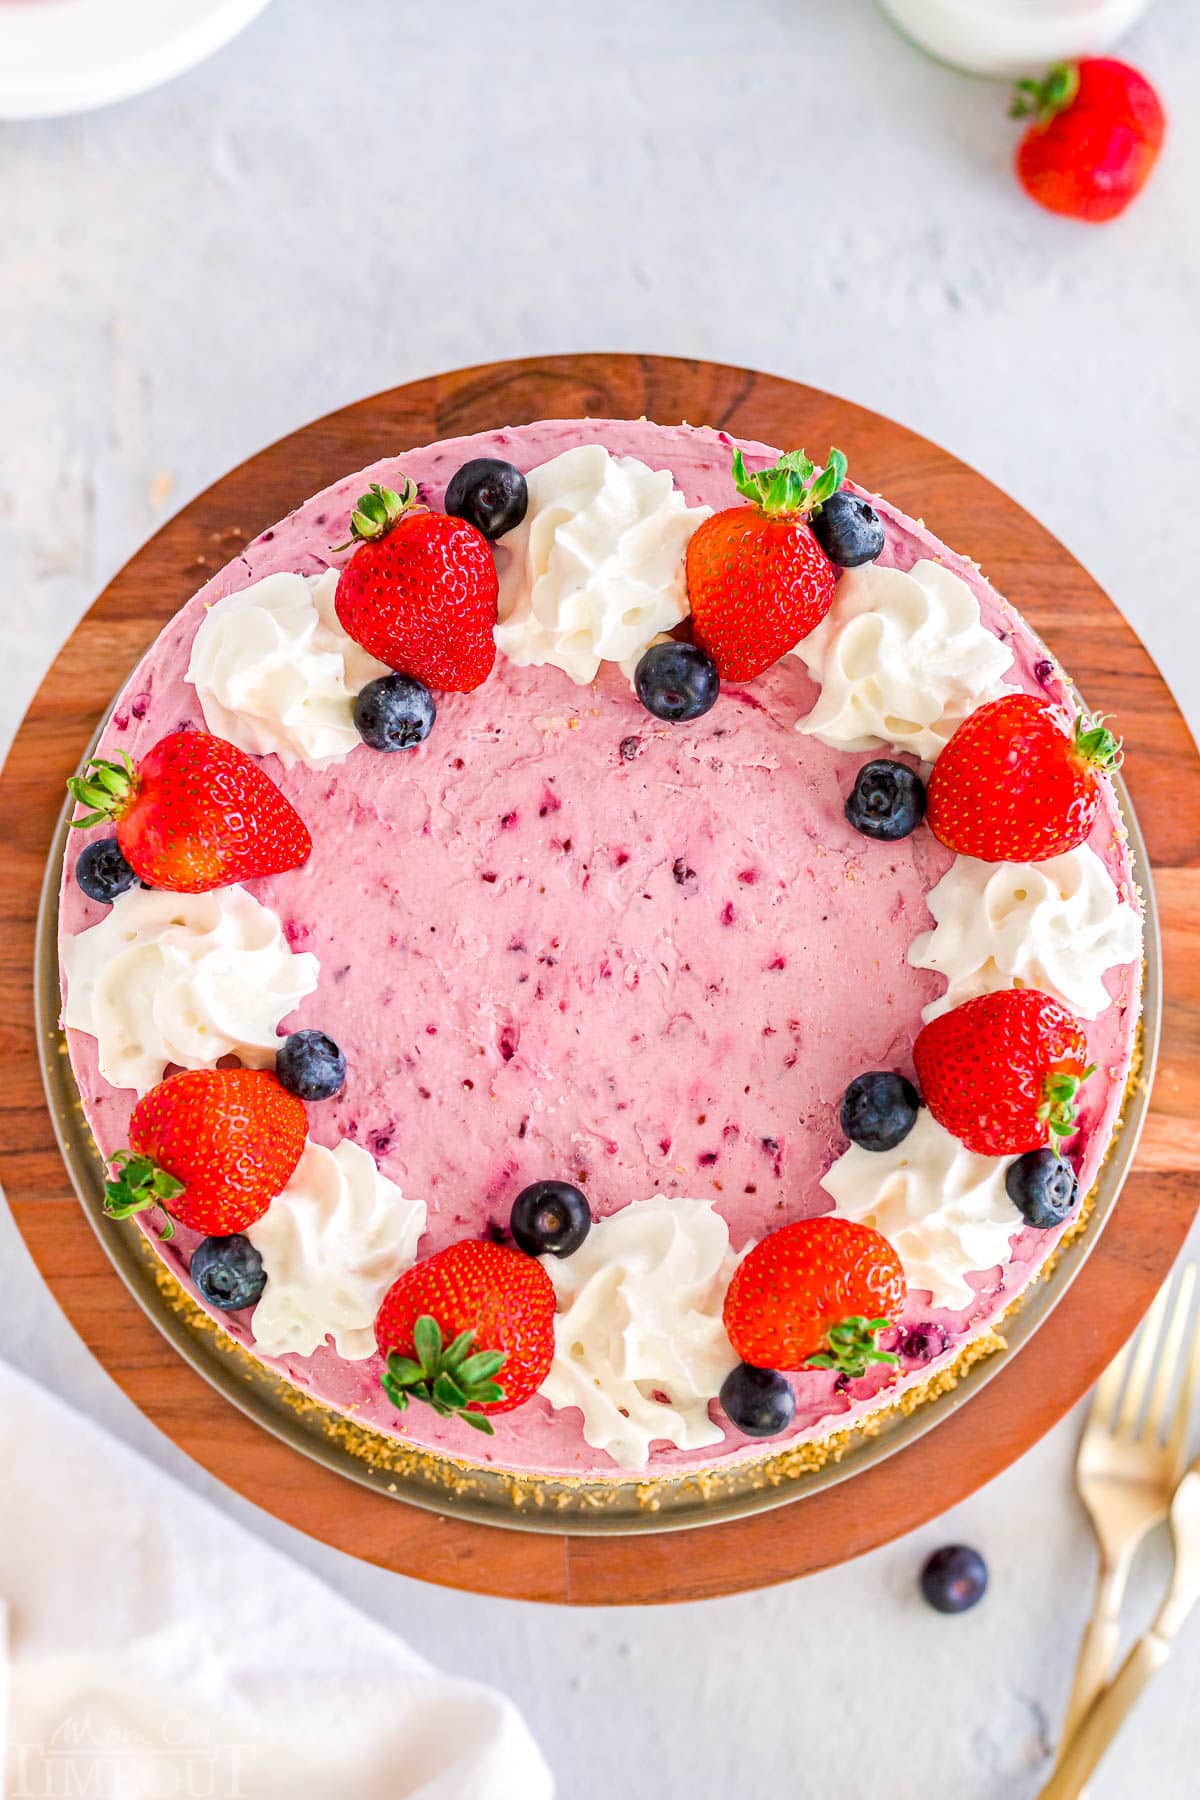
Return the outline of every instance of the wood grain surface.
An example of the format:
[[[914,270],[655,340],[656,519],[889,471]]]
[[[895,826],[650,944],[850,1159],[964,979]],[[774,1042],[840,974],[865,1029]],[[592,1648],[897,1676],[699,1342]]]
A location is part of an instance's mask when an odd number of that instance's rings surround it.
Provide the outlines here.
[[[454,372],[386,392],[329,416],[247,460],[170,520],[115,578],[64,646],[22,724],[0,783],[0,822],[8,860],[0,901],[0,1039],[6,1076],[0,1095],[0,1178],[31,1254],[73,1326],[127,1395],[177,1445],[251,1502],[331,1545],[400,1572],[464,1589],[536,1600],[597,1604],[693,1599],[773,1583],[845,1560],[912,1529],[958,1501],[1017,1459],[1084,1393],[1140,1318],[1175,1257],[1200,1200],[1200,773],[1190,734],[1154,664],[1114,605],[1059,543],[999,490],[942,450],[891,422],[811,388],[733,367],[651,357],[596,355],[513,362]],[[1027,1348],[968,1404],[914,1445],[841,1485],[749,1519],[690,1532],[621,1539],[538,1536],[438,1517],[381,1497],[308,1462],[226,1403],[173,1352],[123,1288],[68,1185],[42,1094],[33,1015],[34,926],[39,889],[63,789],[103,711],[152,637],[207,576],[304,497],[379,456],[442,437],[544,417],[645,416],[667,424],[684,419],[820,455],[833,442],[846,451],[855,478],[924,520],[946,542],[969,553],[1052,646],[1093,706],[1115,714],[1130,751],[1125,772],[1155,868],[1164,944],[1164,1034],[1158,1074],[1142,1147],[1113,1218],[1076,1282]]]

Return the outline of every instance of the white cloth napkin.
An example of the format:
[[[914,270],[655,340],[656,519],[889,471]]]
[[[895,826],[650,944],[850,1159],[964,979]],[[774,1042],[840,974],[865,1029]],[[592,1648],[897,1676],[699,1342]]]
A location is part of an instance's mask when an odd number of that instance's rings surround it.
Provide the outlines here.
[[[6,1774],[5,1800],[86,1794],[90,1800],[159,1800],[191,1794],[248,1800],[550,1800],[554,1783],[515,1707],[493,1690],[439,1674],[402,1642],[85,1419],[4,1365],[0,1365],[0,1607],[7,1610],[7,1658],[0,1635],[0,1754]]]

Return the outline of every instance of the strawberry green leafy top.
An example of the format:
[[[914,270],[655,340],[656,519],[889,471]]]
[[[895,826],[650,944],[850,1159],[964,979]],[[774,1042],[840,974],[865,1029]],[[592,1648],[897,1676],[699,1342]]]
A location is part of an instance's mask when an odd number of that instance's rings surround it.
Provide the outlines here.
[[[738,492],[770,517],[794,514],[809,515],[815,512],[841,488],[847,473],[847,459],[839,450],[831,448],[825,469],[819,473],[803,449],[785,453],[773,467],[753,474],[748,472],[740,448],[733,457],[733,477]]]

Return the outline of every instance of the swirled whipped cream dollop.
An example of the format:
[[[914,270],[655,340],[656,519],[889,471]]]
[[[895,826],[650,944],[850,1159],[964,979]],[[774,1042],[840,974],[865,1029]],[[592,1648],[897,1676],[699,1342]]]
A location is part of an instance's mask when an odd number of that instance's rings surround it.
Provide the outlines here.
[[[208,729],[254,755],[276,754],[288,768],[299,762],[319,770],[344,757],[361,742],[353,721],[353,698],[368,682],[390,671],[358,646],[342,629],[333,606],[339,572],[330,568],[317,577],[279,571],[217,601],[209,609],[194,639],[186,679],[195,686]]]
[[[257,1347],[269,1356],[309,1355],[331,1338],[339,1356],[352,1361],[366,1360],[376,1352],[374,1321],[385,1292],[395,1279],[415,1262],[419,1240],[426,1227],[426,1204],[405,1199],[398,1187],[381,1174],[369,1152],[345,1138],[332,1151],[309,1140],[289,1184],[247,1233],[263,1259],[268,1282],[252,1316],[251,1328]]]
[[[594,1226],[583,1246],[568,1259],[543,1258],[558,1299],[553,1364],[540,1391],[556,1408],[579,1407],[586,1441],[627,1469],[645,1467],[652,1443],[663,1440],[685,1451],[722,1442],[723,1432],[709,1417],[709,1403],[737,1360],[721,1323],[725,1292],[738,1259],[730,1247],[728,1227],[709,1201],[658,1195],[630,1205]]]
[[[823,621],[794,650],[821,687],[820,699],[796,728],[839,750],[864,751],[886,746],[933,762],[963,718],[982,704],[1013,690],[1000,680],[1013,661],[1011,650],[983,625],[977,599],[965,582],[937,562],[923,558],[907,573],[873,564],[846,571],[840,578],[832,608]]]
[[[599,444],[576,446],[534,469],[528,474],[529,504],[523,523],[499,541],[499,621],[495,633],[498,649],[518,666],[553,664],[582,686],[593,681],[603,660],[619,663],[630,678],[638,660],[656,636],[677,626],[688,614],[684,559],[688,540],[712,508],[689,506],[669,470],[654,470],[634,457],[613,455]]]
[[[103,920],[63,942],[61,956],[66,979],[65,1026],[96,1037],[100,1074],[114,1086],[145,1092],[160,1080],[168,1063],[187,1068],[211,1068],[225,1055],[237,1055],[247,1067],[273,1066],[281,1020],[316,989],[320,966],[316,955],[292,952],[276,915],[238,885],[203,894],[177,894],[134,887],[119,895]]]
[[[910,964],[946,976],[948,991],[923,1009],[927,1021],[977,995],[1011,987],[1035,988],[1054,996],[1080,1018],[1096,1019],[1112,1002],[1103,977],[1109,969],[1135,961],[1141,954],[1142,922],[1138,911],[1121,897],[1101,858],[1086,845],[1039,863],[987,863],[959,855],[926,899],[936,927],[914,940],[909,952]]]
[[[910,1289],[929,1290],[935,1305],[956,1309],[969,1305],[976,1295],[964,1277],[971,1272],[987,1271],[1007,1260],[1011,1237],[1022,1228],[1023,1219],[1005,1191],[1005,1175],[1012,1159],[972,1154],[922,1107],[910,1134],[892,1150],[874,1153],[852,1144],[823,1177],[821,1185],[833,1196],[841,1216],[873,1226],[891,1242],[901,1259]]]

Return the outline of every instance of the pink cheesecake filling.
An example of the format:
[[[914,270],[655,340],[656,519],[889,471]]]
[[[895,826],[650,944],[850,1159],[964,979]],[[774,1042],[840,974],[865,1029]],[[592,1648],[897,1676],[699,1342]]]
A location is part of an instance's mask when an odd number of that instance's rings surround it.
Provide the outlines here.
[[[831,1210],[819,1180],[845,1146],[836,1117],[843,1088],[860,1071],[910,1065],[922,1008],[944,984],[906,961],[911,941],[932,922],[924,899],[952,859],[924,828],[895,846],[868,841],[846,823],[843,800],[861,760],[793,730],[818,692],[795,657],[745,687],[726,688],[713,711],[691,725],[665,726],[644,712],[615,668],[581,689],[555,668],[517,669],[500,657],[490,682],[470,695],[439,695],[436,729],[419,750],[390,758],[360,748],[326,772],[262,761],[312,829],[315,850],[305,868],[247,886],[280,917],[292,946],[320,957],[320,986],[284,1026],[320,1026],[346,1051],[350,1077],[338,1099],[309,1107],[311,1138],[330,1147],[350,1137],[430,1216],[420,1254],[505,1224],[514,1196],[533,1179],[562,1178],[583,1187],[598,1218],[654,1193],[713,1200],[738,1248],[789,1220]],[[734,504],[729,437],[712,431],[601,421],[548,423],[454,440],[377,463],[307,502],[214,577],[161,634],[119,698],[100,749],[138,757],[171,729],[205,723],[183,670],[207,603],[276,571],[315,572],[338,563],[350,508],[369,481],[412,477],[435,507],[452,472],[472,455],[500,455],[527,470],[582,441],[671,470],[690,504]],[[687,1453],[663,1444],[651,1456],[655,1472],[756,1455],[837,1429],[953,1356],[1029,1282],[1062,1233],[1017,1232],[1008,1264],[973,1276],[975,1303],[952,1314],[911,1293],[903,1323],[909,1330],[899,1380],[882,1371],[849,1385],[817,1370],[796,1376],[797,1414],[789,1433],[764,1447],[725,1425],[724,1445]],[[621,1472],[583,1439],[579,1412],[537,1400],[496,1420],[492,1441],[418,1406],[398,1416],[379,1389],[379,1359],[350,1364],[329,1348],[270,1364],[319,1398],[409,1442],[520,1470],[602,1477]],[[1140,969],[1132,965],[1108,975],[1112,1004],[1087,1030],[1097,1074],[1087,1085],[1074,1155],[1084,1192],[1097,1174],[1120,1109],[1136,1035]],[[971,585],[988,627],[1012,644],[1014,686],[1061,695],[1045,648],[969,564],[882,502],[888,540],[882,563],[903,569],[934,556]],[[69,1046],[86,1114],[104,1156],[122,1147],[135,1095],[100,1078],[94,1039],[72,1031]],[[1115,801],[1109,796],[1091,842],[1126,897],[1133,880]],[[71,877],[84,834],[74,833],[63,878],[61,932],[71,936],[104,916]],[[184,1280],[194,1237],[182,1229],[159,1253]],[[250,1315],[219,1315],[224,1327],[253,1350]],[[750,443],[745,454],[761,464],[774,453]]]

